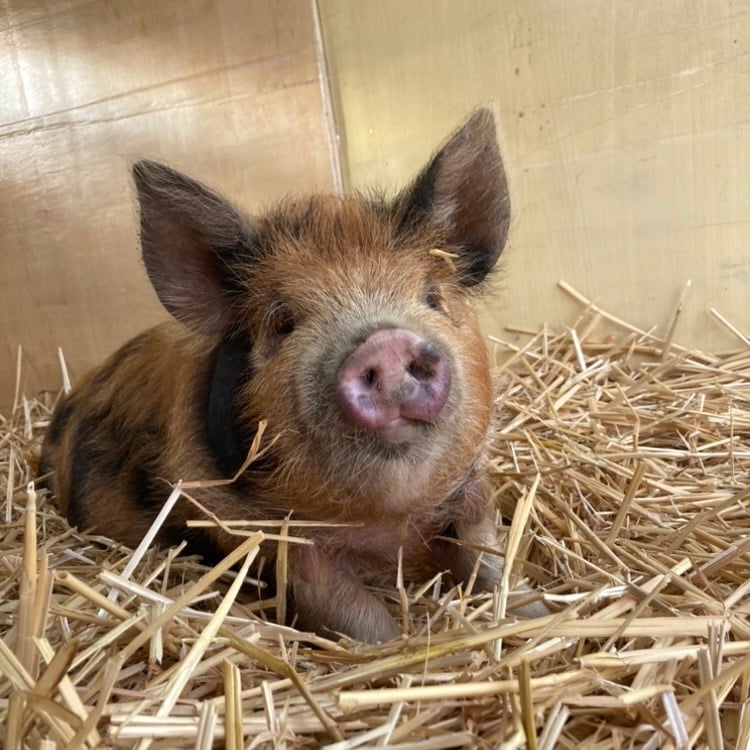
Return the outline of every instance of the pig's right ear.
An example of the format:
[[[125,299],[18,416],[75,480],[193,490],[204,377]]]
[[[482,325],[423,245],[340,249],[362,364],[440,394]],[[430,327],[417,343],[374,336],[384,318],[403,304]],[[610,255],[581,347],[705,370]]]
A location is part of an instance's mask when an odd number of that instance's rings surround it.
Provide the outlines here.
[[[483,280],[495,265],[505,245],[510,222],[510,200],[504,168],[497,142],[494,117],[488,109],[478,109],[447,141],[413,183],[397,199],[401,228],[407,232],[427,223],[436,228],[448,244],[452,245],[458,255],[457,265],[461,282],[466,286],[474,286]]]
[[[242,216],[228,201],[207,187],[164,165],[150,161],[139,161],[133,167],[133,177],[137,189],[140,212],[140,234],[143,260],[150,280],[162,304],[174,316],[197,330],[210,335],[222,335],[231,327],[231,294],[233,287],[231,260],[246,243],[251,232]]]

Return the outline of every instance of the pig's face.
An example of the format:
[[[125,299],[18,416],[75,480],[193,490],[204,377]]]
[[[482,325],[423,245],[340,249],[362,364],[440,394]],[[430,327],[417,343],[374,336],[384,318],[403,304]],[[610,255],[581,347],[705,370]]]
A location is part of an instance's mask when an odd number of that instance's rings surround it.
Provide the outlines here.
[[[401,230],[394,209],[376,211],[370,204],[355,200],[317,199],[313,205],[286,206],[283,222],[271,216],[260,229],[268,245],[245,270],[247,312],[253,379],[248,382],[246,399],[268,421],[272,432],[284,432],[282,451],[313,467],[319,485],[344,484],[347,492],[333,494],[359,502],[404,508],[427,494],[430,479],[450,466],[448,474],[462,476],[474,458],[487,428],[491,397],[486,350],[477,329],[468,287],[460,281],[454,260],[433,251],[456,252],[437,232],[415,232]],[[290,213],[308,217],[306,221],[289,221]]]
[[[208,416],[210,441],[219,445],[220,467],[227,473],[237,468],[248,446],[242,440],[262,417],[268,421],[271,434],[276,436],[274,490],[282,507],[312,511],[315,517],[353,520],[364,514],[412,515],[429,509],[434,497],[447,497],[465,481],[484,441],[491,405],[488,362],[469,299],[492,268],[504,246],[509,220],[508,194],[491,114],[480,110],[449,140],[412,184],[392,201],[364,196],[345,198],[326,197],[286,203],[258,220],[247,221],[225,200],[207,188],[161,165],[141,161],[134,170],[141,208],[141,236],[145,266],[162,303],[180,320],[215,341],[218,352],[210,389]]]
[[[279,557],[269,536],[263,550],[279,575],[276,607],[282,620],[287,593],[298,626],[324,633],[343,632],[365,641],[389,640],[400,631],[384,604],[368,592],[363,582],[391,578],[399,562],[406,581],[449,569],[456,579],[487,590],[499,583],[502,558],[482,561],[483,550],[498,548],[494,508],[484,491],[486,466],[482,459],[492,400],[487,356],[470,303],[503,250],[509,223],[508,194],[491,114],[480,109],[446,143],[407,189],[390,201],[379,196],[319,197],[283,204],[260,218],[248,219],[217,193],[165,166],[143,161],[133,167],[140,208],[143,261],[164,308],[182,323],[158,326],[125,344],[56,408],[41,462],[54,472],[58,502],[71,520],[135,546],[165,499],[162,479],[231,477],[242,467],[261,419],[268,423],[265,454],[232,482],[202,487],[198,501],[219,519],[311,521]],[[203,554],[233,550],[238,538],[222,528],[186,532],[185,522],[202,514],[191,503],[178,503],[158,534],[161,544],[192,538]]]

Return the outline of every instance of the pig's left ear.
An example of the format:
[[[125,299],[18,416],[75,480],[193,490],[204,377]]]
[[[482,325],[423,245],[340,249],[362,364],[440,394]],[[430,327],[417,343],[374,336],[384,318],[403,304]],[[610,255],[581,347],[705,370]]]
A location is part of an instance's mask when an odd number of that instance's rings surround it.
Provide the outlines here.
[[[448,244],[460,255],[457,264],[462,284],[472,286],[482,281],[495,265],[505,245],[510,222],[510,200],[504,168],[497,143],[494,117],[488,109],[478,109],[462,127],[453,134],[416,179],[396,200],[403,229],[415,228],[426,221],[435,226]]]
[[[241,214],[224,198],[206,186],[164,165],[149,161],[140,161],[133,166],[133,176],[137,191],[140,210],[140,234],[143,261],[152,284],[162,304],[175,317],[194,329],[213,336],[220,336],[229,330],[233,321],[231,298],[236,282],[232,272],[233,263],[247,245],[251,231]]]

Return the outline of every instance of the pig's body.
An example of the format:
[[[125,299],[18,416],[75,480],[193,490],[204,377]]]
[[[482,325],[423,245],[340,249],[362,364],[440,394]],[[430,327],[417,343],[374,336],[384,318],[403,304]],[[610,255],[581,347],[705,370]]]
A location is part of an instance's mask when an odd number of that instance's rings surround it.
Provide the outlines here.
[[[476,562],[476,546],[499,547],[485,489],[484,453],[492,406],[489,366],[469,294],[484,279],[502,250],[508,226],[507,192],[490,114],[480,111],[446,144],[412,186],[394,200],[321,197],[286,203],[260,219],[248,221],[214,192],[158,164],[140,163],[133,169],[139,193],[144,263],[161,301],[177,319],[134,338],[80,384],[57,408],[43,452],[43,468],[54,470],[56,499],[72,522],[135,546],[170,491],[164,480],[228,478],[242,465],[261,418],[268,422],[269,451],[230,485],[201,490],[197,498],[222,520],[293,519],[324,524],[303,531],[314,545],[289,545],[289,580],[294,609],[302,628],[345,632],[363,640],[382,640],[398,633],[394,621],[363,583],[383,574],[394,575],[400,549],[407,573],[413,577],[448,568],[460,579],[469,578]],[[190,502],[180,502],[160,534],[165,545],[190,536],[197,550],[227,552],[238,539],[219,530],[186,532],[185,521],[202,515]],[[478,583],[489,588],[499,580],[500,559],[487,554]]]

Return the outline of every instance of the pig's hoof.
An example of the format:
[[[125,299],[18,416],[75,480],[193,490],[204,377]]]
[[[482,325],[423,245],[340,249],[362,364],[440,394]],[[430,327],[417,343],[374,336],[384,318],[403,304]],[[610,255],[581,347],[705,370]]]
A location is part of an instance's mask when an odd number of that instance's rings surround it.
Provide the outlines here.
[[[363,613],[359,620],[350,624],[344,631],[348,635],[355,640],[370,644],[385,643],[401,635],[401,630],[391,616],[386,613],[377,612],[374,616]]]
[[[543,600],[539,599],[518,604],[518,606],[514,606],[514,601],[519,600],[527,600],[532,593],[531,589],[524,587],[514,592],[509,593],[507,611],[508,615],[526,619],[532,619],[546,616],[552,614],[552,612]]]

